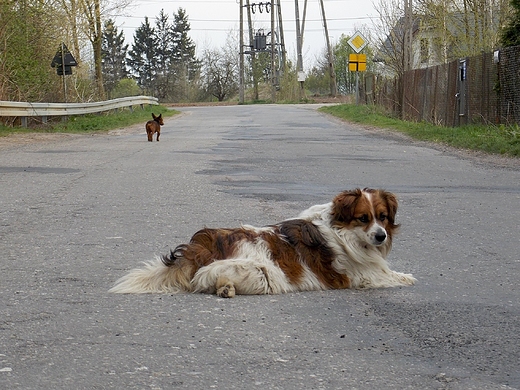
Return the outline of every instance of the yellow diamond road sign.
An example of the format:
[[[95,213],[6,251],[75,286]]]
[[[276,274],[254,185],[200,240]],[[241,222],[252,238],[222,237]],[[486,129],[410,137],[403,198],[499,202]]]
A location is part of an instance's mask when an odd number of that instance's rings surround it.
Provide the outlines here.
[[[349,39],[348,43],[356,53],[359,53],[368,43],[367,39],[358,31]]]

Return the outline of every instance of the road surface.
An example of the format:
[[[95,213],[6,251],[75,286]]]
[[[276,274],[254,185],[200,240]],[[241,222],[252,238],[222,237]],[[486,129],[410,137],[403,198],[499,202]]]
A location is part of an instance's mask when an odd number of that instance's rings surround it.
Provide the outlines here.
[[[0,145],[0,389],[468,389],[520,389],[520,250],[519,239],[520,201],[520,167],[501,168],[423,144],[366,131],[324,115],[307,105],[259,105],[219,107],[185,107],[179,117],[165,119],[160,142],[147,143],[144,125],[105,135],[65,135],[37,142]],[[180,244],[202,227],[235,227],[242,223],[264,225],[292,217],[313,204],[328,202],[341,190],[367,186],[384,188],[399,195],[398,221],[402,226],[389,259],[392,269],[413,274],[419,280],[415,287],[362,291],[326,291],[223,299],[210,295],[114,295],[106,292],[124,272]]]

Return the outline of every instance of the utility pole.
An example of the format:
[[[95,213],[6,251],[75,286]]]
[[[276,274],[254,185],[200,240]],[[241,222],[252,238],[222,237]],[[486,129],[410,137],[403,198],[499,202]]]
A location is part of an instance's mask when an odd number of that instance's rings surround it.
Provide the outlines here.
[[[301,45],[303,49],[304,33],[305,26],[307,7],[307,0],[305,0],[304,3],[303,17],[302,18],[301,30],[300,35],[301,33]]]
[[[297,73],[303,72],[303,68],[302,45],[302,33],[300,29],[299,8],[299,1],[295,0],[295,7],[296,27],[297,49]],[[300,85],[299,94],[299,98],[302,99],[304,90],[304,81],[299,81]]]
[[[321,9],[322,13],[324,28],[327,46],[328,52],[328,57],[330,77],[330,92],[333,97],[337,96],[336,77],[334,69],[333,58],[328,31],[323,0],[320,0]]]
[[[243,27],[243,0],[240,0],[240,4],[239,21],[240,25],[239,32],[240,35],[239,40],[239,51],[240,49],[239,56],[239,103],[242,104],[244,103],[244,50]]]
[[[272,103],[275,103],[276,99],[275,64],[275,46],[276,42],[275,29],[275,17],[274,19],[275,11],[274,13],[275,7],[275,0],[271,0],[271,97]]]
[[[283,26],[282,19],[281,5],[281,1],[278,1],[277,9],[278,21],[278,27],[280,34],[280,55],[281,61],[283,68],[283,70],[285,70],[286,60],[285,43]]]
[[[259,97],[258,81],[257,72],[257,68],[256,53],[254,49],[254,44],[253,28],[251,11],[250,0],[246,0],[246,4],[248,23],[250,48],[253,48],[251,51],[251,60],[252,74],[254,99],[252,100],[258,101]]]

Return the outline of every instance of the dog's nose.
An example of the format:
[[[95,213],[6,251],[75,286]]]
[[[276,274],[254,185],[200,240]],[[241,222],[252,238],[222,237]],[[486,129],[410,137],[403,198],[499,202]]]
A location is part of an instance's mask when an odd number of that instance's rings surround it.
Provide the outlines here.
[[[375,238],[377,242],[381,243],[385,240],[387,236],[385,232],[381,230],[376,233]]]

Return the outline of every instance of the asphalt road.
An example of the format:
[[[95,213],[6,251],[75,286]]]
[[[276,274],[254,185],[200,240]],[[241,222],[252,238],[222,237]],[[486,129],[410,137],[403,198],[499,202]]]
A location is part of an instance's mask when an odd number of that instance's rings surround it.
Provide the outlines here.
[[[183,116],[167,119],[159,142],[148,143],[142,126],[110,135],[68,136],[48,141],[0,146],[0,389],[520,389],[520,167],[500,168],[420,144],[371,133],[320,114],[310,105],[247,106],[182,108]],[[223,299],[210,295],[113,295],[106,292],[125,271],[183,242],[201,227],[234,227],[242,223],[265,225],[293,216],[313,204],[329,202],[337,192],[359,186],[381,187],[396,193],[401,201],[397,220],[403,225],[389,259],[392,269],[413,274],[419,280],[415,287],[364,291],[329,291]]]

